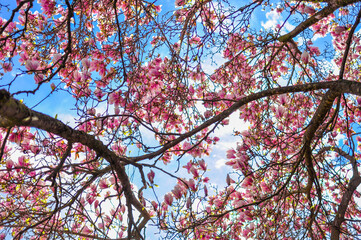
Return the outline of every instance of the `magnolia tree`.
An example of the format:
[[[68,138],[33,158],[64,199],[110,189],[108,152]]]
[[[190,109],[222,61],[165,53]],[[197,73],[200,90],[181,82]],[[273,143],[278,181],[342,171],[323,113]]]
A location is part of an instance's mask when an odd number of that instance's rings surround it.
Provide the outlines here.
[[[282,1],[257,0],[253,1],[178,0],[174,2],[135,0],[18,0],[0,2],[0,158],[0,239],[282,239],[352,239],[361,236],[361,213],[358,187],[361,183],[360,166],[361,76],[361,34],[360,30],[361,6],[358,0]],[[231,138],[237,141],[221,154],[228,160],[220,175],[210,152]],[[232,136],[218,135],[228,124],[232,112],[237,119]],[[59,115],[54,114],[54,108],[40,107],[47,102],[49,107],[61,104]],[[62,112],[70,113],[74,120],[62,119]]]

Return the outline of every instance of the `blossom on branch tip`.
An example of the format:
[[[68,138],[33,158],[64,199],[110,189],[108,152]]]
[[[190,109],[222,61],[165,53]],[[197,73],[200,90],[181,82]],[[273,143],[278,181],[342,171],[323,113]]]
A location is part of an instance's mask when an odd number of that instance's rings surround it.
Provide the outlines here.
[[[177,51],[180,49],[180,43],[177,42],[173,44],[173,48],[176,52]]]
[[[226,181],[227,185],[229,186],[233,183],[235,183],[235,181],[231,178],[229,174],[227,174]]]
[[[230,149],[228,150],[227,151],[227,156],[226,154],[227,159],[232,159],[236,158],[236,151],[234,149]]]
[[[87,70],[90,69],[91,65],[91,61],[87,58],[85,58],[81,60],[83,68],[85,69],[83,70]]]
[[[90,229],[86,226],[82,229],[82,233],[88,234],[92,233],[92,230]]]
[[[102,179],[99,181],[99,185],[100,189],[105,189],[109,187],[107,182],[106,179]]]
[[[194,179],[190,179],[188,182],[188,185],[191,190],[195,192],[197,189],[197,187],[195,183]]]
[[[52,62],[55,64],[56,63],[61,59],[62,55],[63,54],[57,53],[55,54],[53,54],[53,58]]]
[[[182,189],[179,185],[176,185],[172,191],[172,192],[174,195],[176,199],[180,199],[181,198],[183,194]]]
[[[305,63],[306,64],[309,62],[310,58],[310,54],[306,51],[304,51],[301,55],[301,61]]]
[[[44,75],[42,74],[35,74],[34,79],[37,84],[38,84],[44,80]]]
[[[186,1],[184,0],[176,0],[175,3],[176,8],[177,7],[181,7],[181,6],[185,5]]]
[[[172,205],[173,201],[173,197],[172,193],[167,193],[164,197],[164,202],[168,205]]]
[[[347,30],[348,29],[344,26],[337,26],[336,28],[335,26],[334,32],[337,34],[339,34]]]
[[[198,161],[199,165],[203,171],[206,171],[207,169],[207,165],[203,159]]]
[[[205,110],[204,116],[206,119],[210,118],[212,115],[213,114],[211,110],[207,110],[206,112]]]
[[[14,165],[14,163],[11,159],[7,159],[6,163],[6,167],[9,171],[10,168],[11,170]]]
[[[197,36],[193,36],[189,41],[190,44],[199,44],[201,40],[201,38]]]
[[[158,209],[158,203],[157,203],[154,201],[151,202],[151,203],[155,211]]]
[[[307,6],[305,6],[304,11],[309,14],[314,14],[316,11],[313,7]]]
[[[12,64],[10,63],[5,63],[1,64],[3,69],[5,73],[8,72],[12,71]]]
[[[148,178],[151,184],[155,183],[154,182],[155,173],[151,170],[147,175]]]
[[[40,62],[36,60],[27,60],[25,63],[25,65],[26,69],[30,71],[34,71],[38,69],[40,65]]]

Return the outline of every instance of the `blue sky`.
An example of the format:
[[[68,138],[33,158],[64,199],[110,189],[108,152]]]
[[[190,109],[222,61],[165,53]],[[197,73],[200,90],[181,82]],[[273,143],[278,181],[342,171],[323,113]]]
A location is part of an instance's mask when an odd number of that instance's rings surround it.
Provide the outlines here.
[[[230,116],[230,125],[217,129],[213,135],[221,137],[221,141],[217,145],[213,146],[213,150],[209,157],[205,157],[209,170],[207,174],[211,179],[221,189],[226,186],[226,173],[231,172],[231,168],[225,165],[226,160],[225,156],[228,149],[235,148],[241,139],[232,135],[234,129],[240,131],[248,129],[248,124],[242,121],[238,117],[238,111]],[[58,119],[74,124],[73,116],[76,117],[76,112],[70,108],[74,107],[75,99],[71,97],[67,93],[62,91],[51,93],[52,90],[49,83],[45,83],[40,89],[35,96],[22,94],[15,97],[23,100],[27,106],[32,107],[44,98],[47,97],[45,101],[43,101],[38,105],[34,109],[52,116],[58,115]],[[271,12],[267,12],[257,11],[253,16],[251,23],[254,28],[261,28],[268,30],[278,24],[283,23],[285,16],[277,14],[275,11]],[[161,172],[154,170],[156,173],[155,183],[159,186],[155,189],[160,197],[171,190],[175,184],[176,180],[170,178]],[[26,74],[19,78],[16,83],[10,88],[10,92],[15,92],[19,90],[32,89],[36,87],[33,80],[33,76]],[[15,65],[12,72],[5,74],[3,79],[0,84],[11,80],[18,72],[18,68],[23,68],[17,62],[18,58],[14,56],[13,61]],[[188,162],[191,158],[188,155],[181,160],[180,168],[176,175],[188,178],[192,177],[182,166]],[[214,56],[216,64],[209,64],[205,67],[211,72],[224,62],[220,53]],[[174,11],[174,1],[169,0],[159,1],[164,11]],[[173,173],[178,167],[178,162],[175,161],[167,165],[167,169]],[[144,130],[145,141],[150,143],[154,142],[154,138]],[[137,171],[133,177],[134,182],[140,186],[139,176]],[[288,31],[292,30],[294,26],[290,22],[284,27]],[[322,42],[315,41],[315,45],[322,46]],[[8,18],[8,13],[2,14],[1,17]],[[147,195],[153,198],[151,192],[147,190]],[[130,155],[143,153],[134,151]],[[242,1],[230,1],[238,4]],[[145,169],[145,173],[148,173],[149,169]],[[207,58],[204,62],[206,64]]]

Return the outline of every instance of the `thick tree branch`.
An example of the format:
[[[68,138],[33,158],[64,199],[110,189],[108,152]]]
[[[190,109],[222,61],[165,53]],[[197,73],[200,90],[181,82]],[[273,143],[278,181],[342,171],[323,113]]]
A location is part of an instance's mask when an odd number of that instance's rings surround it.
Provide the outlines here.
[[[130,163],[127,158],[118,156],[110,150],[100,141],[93,136],[81,131],[76,130],[70,127],[58,120],[49,116],[36,111],[31,110],[19,101],[11,97],[9,93],[5,90],[0,90],[0,127],[21,126],[29,126],[44,130],[62,137],[70,142],[78,142],[92,149],[100,156],[107,160],[115,171],[123,187],[125,196],[129,201],[142,215],[144,219],[149,220],[150,218],[149,214],[135,196],[132,190],[130,181],[125,171],[124,163]]]
[[[128,177],[125,171],[124,164],[134,164],[138,161],[155,157],[163,153],[167,150],[176,145],[185,139],[195,134],[211,125],[224,119],[241,107],[249,102],[273,95],[294,92],[304,92],[325,89],[337,89],[345,93],[349,93],[361,95],[361,83],[352,81],[342,80],[343,81],[326,82],[322,82],[276,88],[252,94],[243,98],[234,104],[228,109],[216,116],[205,122],[198,127],[181,136],[175,140],[166,144],[159,150],[149,154],[133,158],[128,158],[124,156],[118,156],[110,150],[100,141],[93,136],[81,131],[76,130],[70,127],[58,120],[49,116],[30,109],[16,99],[12,98],[6,90],[0,90],[0,127],[27,126],[38,128],[57,135],[66,139],[71,142],[78,142],[94,150],[100,156],[106,159],[116,172],[124,190],[125,195],[135,208],[142,214],[143,218],[149,220],[150,218],[143,206],[134,195],[131,189],[131,185]],[[313,129],[319,124],[319,120],[313,120],[314,127],[310,126],[308,131],[313,133]],[[326,108],[320,107],[314,116],[321,116]],[[306,133],[305,143],[309,142],[312,138],[311,134]],[[323,101],[325,105],[332,104],[331,97]],[[337,91],[331,91],[332,99],[340,92]]]
[[[0,36],[3,33],[8,26],[14,19],[15,15],[19,12],[19,10],[23,8],[23,6],[27,4],[28,3],[30,3],[32,7],[32,4],[34,0],[22,0],[24,1],[20,1],[19,5],[14,9],[13,9],[10,17],[0,29]],[[30,9],[30,7],[27,8]],[[0,40],[2,40],[1,38]]]
[[[346,93],[351,93],[357,95],[361,95],[361,83],[352,81],[343,80],[338,82],[324,82],[312,83],[300,85],[289,86],[271,89],[267,90],[244,97],[235,103],[230,107],[226,110],[210,119],[205,122],[199,126],[188,132],[180,136],[176,139],[166,144],[160,149],[152,153],[147,154],[137,157],[129,158],[129,160],[133,162],[137,162],[146,159],[150,159],[158,156],[163,153],[167,150],[181,142],[185,139],[192,136],[197,133],[213,124],[223,120],[229,116],[241,107],[248,103],[262,98],[285,93],[304,92],[317,90],[324,89],[339,89]]]
[[[306,20],[298,25],[295,29],[288,33],[279,37],[278,40],[281,42],[287,42],[291,40],[291,39],[295,37],[309,27],[316,23],[320,20],[326,17],[332,13],[339,8],[342,7],[349,5],[353,3],[359,2],[360,1],[351,0],[347,0],[341,1],[338,0],[334,1],[329,1],[328,4],[330,4],[318,12],[316,13]]]
[[[359,25],[361,17],[361,12],[360,10],[357,16],[356,20],[351,29],[349,33],[347,34],[349,34],[345,44],[345,49],[343,58],[340,69],[339,75],[339,79],[343,79],[343,77],[348,56],[351,45],[352,37],[353,39],[354,33],[355,31],[357,26]]]
[[[324,121],[327,115],[332,107],[334,101],[337,96],[340,96],[340,91],[330,90],[324,95],[320,104],[312,118],[308,126],[303,138],[303,143],[305,164],[307,168],[308,176],[308,180],[306,188],[306,193],[309,200],[310,206],[310,219],[308,225],[309,231],[312,236],[312,225],[316,216],[315,212],[317,212],[313,206],[311,194],[311,190],[314,182],[316,183],[317,192],[319,200],[320,201],[322,197],[322,193],[318,184],[317,177],[315,170],[313,166],[312,157],[312,151],[311,144],[317,130]],[[316,206],[319,207],[320,203]]]
[[[352,166],[353,171],[353,175],[343,195],[333,222],[331,228],[331,240],[336,240],[340,239],[341,227],[342,222],[345,220],[345,215],[350,201],[354,192],[361,183],[361,178],[358,171],[356,159],[352,156],[348,154],[340,148],[332,146],[332,147],[328,146],[330,147],[325,147],[320,150],[319,153],[325,152],[328,151],[332,151],[337,152],[341,156],[349,160]]]
[[[347,153],[343,150],[336,146],[327,146],[329,147],[325,147],[321,148],[318,154],[320,154],[327,151],[333,151],[337,153],[341,156],[345,158],[350,161],[353,170],[353,174],[356,175],[358,174],[357,163],[355,158],[349,154]]]
[[[351,179],[345,192],[344,192],[336,214],[335,218],[331,227],[331,240],[336,240],[340,239],[341,227],[342,222],[345,220],[344,218],[350,201],[354,192],[361,183],[361,177],[358,175],[353,175]]]
[[[56,181],[56,177],[58,173],[59,173],[62,168],[64,164],[66,159],[70,156],[72,147],[72,142],[68,142],[68,144],[66,150],[62,156],[60,160],[60,161],[59,165],[55,168],[54,168],[52,173],[47,177],[47,180],[51,180],[52,182],[51,186],[53,187],[55,185]]]

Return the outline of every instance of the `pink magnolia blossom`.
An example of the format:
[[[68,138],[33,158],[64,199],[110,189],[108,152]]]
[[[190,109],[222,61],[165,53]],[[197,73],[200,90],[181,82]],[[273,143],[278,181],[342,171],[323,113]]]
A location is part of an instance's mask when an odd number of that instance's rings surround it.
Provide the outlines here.
[[[207,186],[204,186],[204,195],[207,196],[208,196],[208,190]]]
[[[115,115],[119,115],[120,111],[119,105],[115,104],[114,107],[114,113]]]
[[[189,40],[190,44],[199,44],[201,40],[201,38],[197,36],[194,36]]]
[[[161,12],[162,8],[162,5],[155,5],[154,8],[156,11],[156,12],[160,13],[158,12]]]
[[[46,15],[51,16],[52,12],[53,13],[56,3],[54,0],[39,0],[38,2],[41,4],[42,8],[42,9]]]
[[[21,193],[24,199],[29,195],[29,194],[25,187],[22,187],[21,189]]]
[[[100,189],[105,189],[109,187],[109,186],[106,179],[102,179],[99,181],[99,185]]]
[[[105,227],[104,223],[100,222],[99,224],[98,222],[98,228],[102,229],[106,228]]]
[[[97,209],[99,205],[99,200],[96,200],[94,203],[94,208]]]
[[[277,110],[276,108],[276,117],[280,118],[284,117],[284,116],[286,112],[285,106],[284,108],[281,104],[281,106],[278,106]]]
[[[25,63],[25,65],[26,69],[30,71],[34,71],[38,69],[40,65],[40,62],[36,60],[27,60]]]
[[[78,71],[74,71],[73,76],[73,80],[76,82],[81,82],[82,76],[82,74]]]
[[[319,56],[321,54],[319,48],[315,46],[309,46],[308,48],[311,54],[314,55]]]
[[[267,193],[271,191],[270,187],[268,186],[269,185],[264,182],[261,182],[260,185],[261,188],[264,193]]]
[[[109,180],[112,185],[113,183],[113,186],[116,182],[116,178],[113,176],[111,176]]]
[[[44,75],[42,74],[35,74],[34,79],[37,84],[41,83],[44,79]]]
[[[176,185],[172,191],[172,192],[174,195],[176,199],[180,199],[182,197],[183,191],[182,193],[182,188],[178,185]]]
[[[179,7],[183,6],[186,2],[186,0],[176,0],[175,2],[175,6],[178,7]]]
[[[191,206],[192,202],[191,198],[188,198],[186,202],[186,207],[189,209]]]
[[[173,48],[176,52],[177,51],[180,49],[180,43],[177,42],[173,44]]]
[[[281,105],[283,105],[287,104],[289,100],[287,95],[285,94],[283,94],[279,96],[279,101]]]
[[[51,83],[51,89],[54,91],[56,89],[56,85],[53,83]]]
[[[229,174],[227,174],[226,178],[226,182],[228,186],[229,186],[234,183],[236,182],[231,178]]]
[[[52,62],[55,63],[56,63],[61,59],[62,55],[63,54],[57,53],[55,54],[53,54],[53,58]]]
[[[10,168],[11,170],[14,165],[14,163],[11,159],[7,159],[6,163],[6,167],[9,171]]]
[[[193,191],[195,192],[197,189],[197,187],[195,183],[194,179],[190,179],[187,183],[189,188]]]
[[[305,12],[309,14],[313,14],[317,11],[312,7],[308,6],[305,6],[304,9]]]
[[[227,155],[225,156],[229,159],[233,159],[236,158],[235,154],[236,156],[236,151],[234,149],[231,149],[227,150]]]
[[[205,110],[204,117],[206,118],[210,118],[213,114],[211,110],[207,110],[206,112]]]
[[[199,161],[198,162],[202,170],[206,171],[207,169],[207,165],[203,159]]]
[[[87,58],[83,58],[81,62],[82,62],[82,67],[83,65],[84,70],[86,70],[90,69],[91,65],[91,61]]]
[[[151,203],[155,211],[158,209],[158,203],[157,203],[154,201],[151,202]]]
[[[164,200],[167,205],[172,205],[173,201],[173,197],[172,193],[168,193],[164,196]]]
[[[86,226],[82,229],[82,233],[89,234],[93,233],[92,232],[92,230]]]
[[[87,109],[87,114],[90,115],[95,116],[96,114],[96,109],[94,108],[89,108],[91,109]]]
[[[242,187],[247,188],[251,186],[252,186],[253,182],[254,182],[253,177],[249,176],[248,176],[243,180]]]
[[[335,26],[334,32],[337,34],[339,34],[347,30],[348,29],[344,26],[337,26],[336,28]]]
[[[301,61],[305,63],[306,65],[310,60],[310,54],[306,51],[304,51],[301,55]]]
[[[197,168],[193,165],[190,169],[190,171],[193,175],[193,176],[196,180],[199,176],[199,174]]]
[[[102,99],[105,94],[101,89],[97,88],[94,90],[94,94],[99,100]]]
[[[228,125],[229,123],[229,119],[225,119],[220,123],[223,125]]]
[[[189,174],[190,172],[190,170],[193,165],[194,164],[190,161],[184,166],[182,167],[185,168],[186,168],[188,172]]]
[[[12,70],[12,64],[10,63],[3,63],[1,64],[5,73],[7,72],[11,72]]]
[[[18,158],[18,164],[20,167],[24,167],[29,166],[29,164],[26,159],[25,156],[22,156]]]
[[[148,178],[152,185],[154,182],[155,173],[151,170],[147,175]]]
[[[108,100],[110,104],[120,105],[122,99],[121,92],[121,91],[119,92],[114,92],[110,94],[109,93],[109,98]]]

